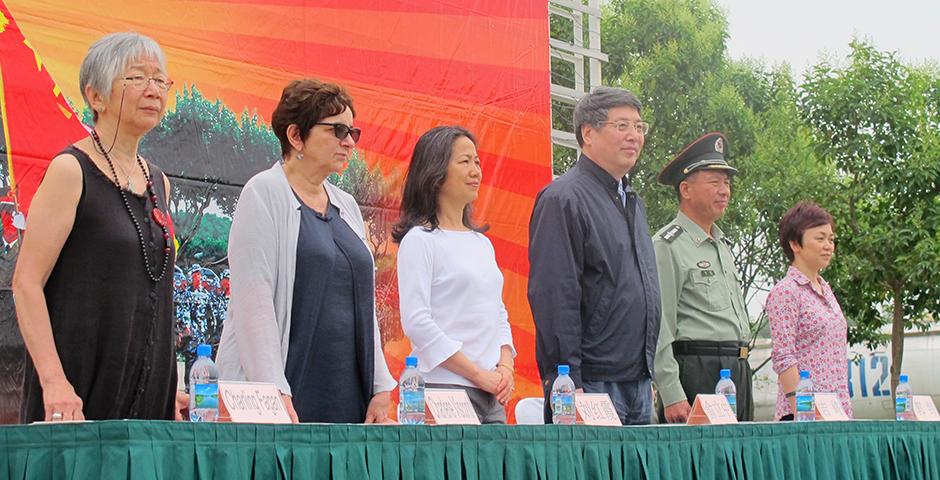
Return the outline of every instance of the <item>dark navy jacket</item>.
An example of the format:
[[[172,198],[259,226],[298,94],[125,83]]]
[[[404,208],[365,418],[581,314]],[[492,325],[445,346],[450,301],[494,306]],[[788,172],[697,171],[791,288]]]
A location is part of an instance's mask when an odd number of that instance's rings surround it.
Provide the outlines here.
[[[625,209],[618,193],[618,181],[583,154],[576,165],[541,191],[536,199],[529,230],[529,258],[530,264],[528,297],[536,328],[536,356],[544,388],[548,390],[555,378],[558,364],[569,364],[571,378],[579,389],[583,380],[621,382],[651,378],[661,315],[661,301],[654,252],[643,203],[633,190],[625,185],[627,196]]]

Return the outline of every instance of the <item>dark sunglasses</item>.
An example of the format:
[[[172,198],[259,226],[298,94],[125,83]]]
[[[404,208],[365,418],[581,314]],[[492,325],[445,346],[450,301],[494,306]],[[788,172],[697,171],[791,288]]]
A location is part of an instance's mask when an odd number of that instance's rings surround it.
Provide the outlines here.
[[[347,125],[340,123],[324,123],[320,122],[313,125],[323,125],[332,127],[335,137],[341,140],[345,139],[348,134],[352,139],[355,143],[359,141],[361,134],[361,129],[347,126]]]

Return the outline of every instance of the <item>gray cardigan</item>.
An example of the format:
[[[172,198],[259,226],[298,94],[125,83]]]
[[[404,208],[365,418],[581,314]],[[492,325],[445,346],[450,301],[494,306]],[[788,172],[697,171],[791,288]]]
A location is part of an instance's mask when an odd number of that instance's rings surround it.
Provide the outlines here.
[[[231,276],[231,299],[221,338],[217,360],[221,380],[228,380],[272,383],[285,394],[291,393],[285,374],[290,334],[290,322],[297,247],[301,215],[299,202],[290,187],[279,161],[269,169],[254,176],[246,184],[239,197],[230,231],[228,251]],[[339,209],[341,217],[367,246],[364,224],[359,207],[352,196],[328,182],[324,182],[331,203]],[[391,391],[397,384],[388,369],[382,348],[379,328],[374,316],[374,393]]]

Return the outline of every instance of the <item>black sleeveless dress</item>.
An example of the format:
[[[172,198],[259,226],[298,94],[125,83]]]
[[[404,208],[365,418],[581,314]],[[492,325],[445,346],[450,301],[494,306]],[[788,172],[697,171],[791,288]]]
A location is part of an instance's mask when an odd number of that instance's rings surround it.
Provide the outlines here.
[[[75,222],[48,279],[44,290],[57,351],[67,378],[83,402],[83,414],[87,420],[121,419],[173,419],[177,384],[172,289],[174,253],[170,252],[164,276],[155,284],[147,275],[137,232],[115,185],[94,164],[85,152],[71,146],[62,152],[78,159],[83,174],[83,189],[76,209]],[[153,205],[149,199],[124,192],[145,239],[150,269],[158,276],[163,264],[165,242],[162,229],[152,218]],[[26,359],[21,419],[26,423],[44,419],[42,390],[33,363],[27,353]],[[150,172],[160,209],[167,213],[163,171],[149,163]]]

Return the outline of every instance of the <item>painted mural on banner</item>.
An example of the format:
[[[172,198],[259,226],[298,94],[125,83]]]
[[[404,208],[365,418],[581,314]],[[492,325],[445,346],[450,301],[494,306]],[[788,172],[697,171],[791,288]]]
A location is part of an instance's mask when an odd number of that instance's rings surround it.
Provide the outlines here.
[[[518,353],[516,398],[542,395],[534,358],[534,328],[526,300],[528,219],[536,192],[551,179],[548,12],[545,0],[447,0],[428,2],[409,0],[366,0],[352,3],[327,0],[186,1],[168,0],[158,6],[142,1],[0,0],[0,222],[0,371],[0,422],[14,422],[18,415],[23,349],[15,321],[10,282],[16,259],[22,218],[51,158],[64,147],[88,134],[91,118],[78,89],[78,68],[90,43],[109,32],[133,30],[154,38],[166,51],[169,73],[175,82],[165,118],[141,143],[141,154],[166,171],[173,186],[170,208],[176,228],[177,262],[174,278],[179,354],[191,362],[197,343],[218,343],[229,299],[227,244],[232,215],[242,184],[279,159],[279,144],[268,125],[282,88],[293,78],[312,77],[346,86],[354,99],[362,138],[346,168],[331,181],[352,194],[361,205],[377,267],[376,303],[385,352],[392,373],[397,377],[411,348],[400,327],[395,262],[396,248],[389,231],[397,220],[401,186],[412,148],[421,134],[434,126],[460,124],[477,134],[485,179],[474,209],[479,222],[491,225],[489,232],[505,282],[504,296]]]

